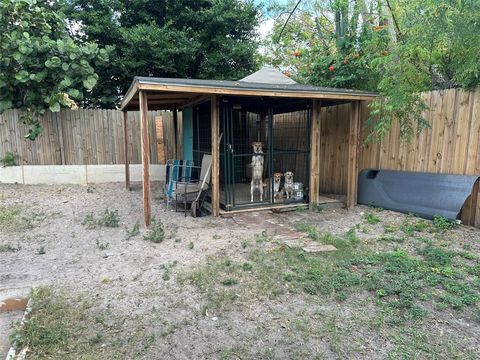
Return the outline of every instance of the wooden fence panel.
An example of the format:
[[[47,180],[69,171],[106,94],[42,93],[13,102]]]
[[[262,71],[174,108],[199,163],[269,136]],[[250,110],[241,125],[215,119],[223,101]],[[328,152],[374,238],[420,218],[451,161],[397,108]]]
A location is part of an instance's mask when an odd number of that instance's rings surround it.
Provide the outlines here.
[[[361,112],[362,125],[361,134],[361,144],[359,150],[359,170],[369,168],[467,175],[480,175],[480,87],[470,92],[458,89],[451,89],[440,91],[433,91],[422,95],[429,106],[429,110],[425,111],[424,118],[430,123],[431,127],[415,135],[410,143],[401,141],[399,124],[395,124],[382,142],[365,144],[364,141],[370,130],[365,126],[369,111],[367,102],[362,103]],[[346,172],[342,170],[342,164],[346,164],[346,153],[345,143],[348,135],[341,129],[346,129],[348,116],[344,111],[349,111],[345,104],[322,109],[321,170],[320,192],[327,193],[346,194]],[[480,225],[480,201],[476,201],[476,225]]]
[[[8,151],[16,155],[18,164],[33,165],[61,165],[104,164],[121,164],[125,163],[124,152],[123,113],[117,110],[87,109],[73,110],[63,109],[57,113],[48,112],[42,117],[41,122],[44,130],[34,142],[23,138],[29,129],[19,121],[20,111],[16,110],[9,110],[0,115],[0,157],[4,156]],[[129,112],[128,121],[128,144],[131,164],[140,163],[140,128],[138,112]],[[155,117],[163,114],[159,111],[150,111],[149,119],[151,162],[158,163]],[[165,126],[171,128],[171,116],[166,115]],[[170,138],[167,142],[174,144]],[[169,150],[173,154],[173,149]]]
[[[364,102],[361,107],[361,117],[363,125],[361,129],[361,144],[359,150],[359,169],[372,168],[412,171],[475,175],[480,175],[480,87],[473,91],[469,92],[457,89],[430,92],[423,95],[430,109],[424,113],[424,117],[430,122],[431,127],[415,135],[410,143],[400,141],[400,126],[396,123],[381,143],[363,143],[370,130],[365,126],[369,113],[368,104]],[[321,182],[321,192],[334,192],[345,195],[346,189],[345,174],[341,164],[345,162],[345,149],[346,133],[342,131],[347,127],[348,114],[342,112],[349,111],[346,104],[322,109],[321,167],[323,175]]]

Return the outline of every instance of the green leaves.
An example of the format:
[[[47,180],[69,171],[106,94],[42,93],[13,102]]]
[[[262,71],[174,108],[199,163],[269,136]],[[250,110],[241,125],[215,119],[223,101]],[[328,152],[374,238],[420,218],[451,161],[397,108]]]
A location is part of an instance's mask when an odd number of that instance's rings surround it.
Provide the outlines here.
[[[29,73],[26,71],[25,70],[21,70],[15,74],[15,79],[22,83],[27,82],[29,79]]]
[[[53,104],[49,106],[49,110],[53,112],[59,112],[60,110],[60,103],[56,102],[53,103]]]
[[[382,97],[371,104],[372,110],[369,121],[371,133],[368,140],[382,140],[395,122],[399,123],[403,139],[409,139],[417,132],[429,126],[421,113],[428,107],[419,94],[424,91],[454,87],[471,88],[480,85],[480,63],[477,58],[480,53],[480,1],[414,0],[406,2],[391,1],[387,7],[384,2],[343,0],[328,2],[316,0],[315,4],[296,10],[278,41],[278,35],[291,9],[280,8],[278,20],[274,26],[273,33],[267,43],[266,61],[281,68],[288,69],[298,81],[324,86],[351,88],[378,92]],[[369,6],[369,18],[362,18],[361,14]]]
[[[12,104],[11,100],[0,100],[0,113],[1,113],[8,109],[12,108]]]
[[[0,113],[13,107],[23,110],[22,121],[31,128],[25,137],[33,141],[43,130],[38,118],[47,110],[58,112],[62,106],[73,107],[78,106],[72,99],[80,100],[84,98],[83,91],[91,91],[97,82],[98,77],[95,73],[92,65],[102,65],[108,58],[106,50],[101,51],[95,43],[76,44],[69,35],[65,18],[56,5],[48,2],[26,1],[3,1],[0,6],[0,75]]]
[[[60,66],[62,62],[60,58],[57,56],[53,56],[45,61],[45,66],[50,69],[55,68]]]
[[[73,98],[79,98],[80,96],[80,91],[76,89],[69,89],[68,92],[69,96]]]
[[[93,76],[89,76],[87,79],[83,80],[83,85],[87,90],[91,90],[96,84],[97,82],[97,78]]]
[[[86,103],[93,106],[115,107],[118,103],[120,94],[124,94],[128,89],[134,76],[182,77],[228,79],[238,79],[256,70],[256,28],[259,18],[258,8],[250,1],[228,0],[205,0],[200,1],[184,0],[175,0],[157,1],[151,0],[126,2],[121,0],[104,1],[82,0],[73,0],[68,2],[68,17],[82,24],[82,31],[75,35],[77,42],[83,44],[92,40],[101,47],[94,63],[90,62],[99,76],[97,79],[85,77],[82,86]],[[97,52],[95,47],[87,47],[86,52]],[[76,54],[71,54],[71,60],[77,63]],[[111,59],[105,62],[107,56]],[[91,88],[96,81],[95,88]]]

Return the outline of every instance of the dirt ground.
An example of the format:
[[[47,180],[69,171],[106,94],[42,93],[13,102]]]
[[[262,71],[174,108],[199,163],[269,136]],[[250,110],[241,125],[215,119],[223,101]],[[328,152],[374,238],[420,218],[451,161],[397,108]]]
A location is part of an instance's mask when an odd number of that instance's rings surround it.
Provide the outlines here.
[[[65,294],[75,308],[78,298],[87,299],[91,305],[89,311],[105,316],[116,328],[101,341],[98,358],[110,358],[107,348],[117,346],[125,358],[158,359],[209,359],[362,358],[366,359],[451,357],[474,358],[480,353],[480,313],[477,297],[463,310],[433,310],[415,327],[407,326],[386,331],[384,326],[363,326],[377,315],[376,304],[367,291],[350,294],[348,300],[310,295],[303,292],[287,292],[274,296],[249,296],[247,290],[239,290],[230,305],[206,308],[208,289],[197,286],[195,281],[181,280],[193,273],[198,274],[210,260],[228,258],[240,263],[249,258],[252,248],[262,246],[267,253],[276,249],[275,234],[282,225],[290,229],[301,223],[313,224],[319,232],[342,236],[354,227],[361,243],[378,251],[394,251],[399,245],[393,241],[378,241],[388,224],[395,224],[394,236],[407,216],[387,211],[375,212],[380,223],[365,221],[365,214],[371,212],[370,208],[361,205],[350,211],[339,209],[320,212],[298,211],[273,215],[260,215],[257,221],[237,221],[233,218],[194,218],[167,209],[160,197],[160,184],[155,184],[152,214],[164,224],[166,237],[160,244],[143,240],[146,230],[140,224],[140,234],[129,238],[127,234],[137,222],[142,223],[141,189],[138,185],[130,192],[125,190],[122,184],[87,186],[40,186],[0,185],[0,206],[18,208],[22,216],[0,230],[0,245],[9,246],[11,251],[0,252],[0,290],[48,286]],[[449,242],[449,248],[470,252],[474,267],[480,256],[480,231],[460,226],[441,239]],[[107,209],[119,211],[119,227],[97,226],[91,230],[84,223],[89,214],[98,219]],[[416,339],[428,336],[427,340],[410,353],[405,350]],[[433,357],[421,346],[443,347]],[[416,246],[407,239],[400,246],[407,252]],[[410,334],[408,328],[419,330]]]

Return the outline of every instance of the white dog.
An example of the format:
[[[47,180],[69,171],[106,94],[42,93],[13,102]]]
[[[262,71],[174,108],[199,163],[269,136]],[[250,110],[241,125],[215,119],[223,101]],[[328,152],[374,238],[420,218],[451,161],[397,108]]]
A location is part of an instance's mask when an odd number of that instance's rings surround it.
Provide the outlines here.
[[[288,171],[284,173],[285,181],[284,187],[284,191],[286,195],[286,198],[289,199],[292,197],[294,191],[293,186],[293,182],[294,176],[293,172],[289,171]]]
[[[277,172],[273,174],[274,184],[273,183],[274,189],[274,199],[279,200],[277,199],[281,199],[283,196],[283,189],[281,189],[281,179],[283,175],[282,173]]]
[[[253,197],[255,190],[259,190],[260,196],[260,201],[263,201],[263,187],[264,189],[263,174],[264,159],[263,150],[263,144],[260,142],[253,142],[252,145],[253,149],[253,153],[251,167],[252,165],[251,193],[251,202],[253,202]]]

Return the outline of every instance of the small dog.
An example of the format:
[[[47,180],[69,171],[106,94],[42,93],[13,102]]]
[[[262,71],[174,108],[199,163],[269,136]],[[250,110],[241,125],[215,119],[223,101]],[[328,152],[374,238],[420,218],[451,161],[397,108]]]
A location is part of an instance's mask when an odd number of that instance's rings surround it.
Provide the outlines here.
[[[273,174],[273,178],[274,182],[273,187],[274,185],[274,199],[277,200],[281,199],[283,196],[283,189],[281,189],[281,179],[283,175],[283,174],[278,172]]]
[[[251,202],[253,202],[253,197],[255,190],[259,190],[260,196],[260,201],[263,201],[263,191],[264,186],[263,175],[264,157],[263,152],[263,146],[262,142],[252,142],[253,151],[252,162],[251,164],[252,168],[251,191]]]
[[[283,189],[285,193],[287,199],[290,199],[293,195],[294,190],[293,189],[294,176],[293,172],[289,171],[288,171],[284,173],[285,180],[284,189]]]

